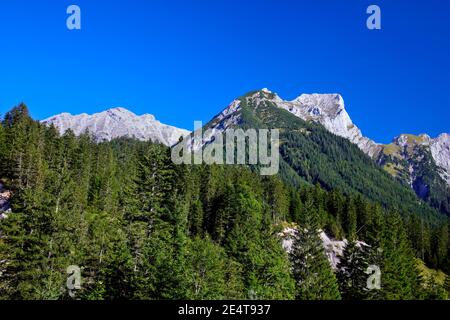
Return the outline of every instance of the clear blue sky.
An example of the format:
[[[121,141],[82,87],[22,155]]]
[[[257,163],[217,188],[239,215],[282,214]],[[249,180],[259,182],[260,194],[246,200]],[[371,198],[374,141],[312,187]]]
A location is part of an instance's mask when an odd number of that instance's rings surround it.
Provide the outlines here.
[[[348,0],[344,1],[316,0],[187,0],[181,1],[163,0],[87,0],[16,0],[0,2],[0,113],[4,113],[17,103],[25,101],[36,119],[42,119],[60,112],[91,113],[117,106],[126,107],[138,114],[153,113],[162,122],[190,129],[194,120],[207,121],[235,98],[251,90],[267,87],[286,99],[292,99],[302,93],[342,93],[349,113],[364,134],[380,142],[387,142],[400,133],[428,133],[434,136],[450,130],[450,1],[438,0]],[[366,27],[366,7],[377,3],[382,9],[382,31],[369,31]],[[69,31],[66,27],[66,8],[71,4],[80,5],[82,12],[82,31]]]

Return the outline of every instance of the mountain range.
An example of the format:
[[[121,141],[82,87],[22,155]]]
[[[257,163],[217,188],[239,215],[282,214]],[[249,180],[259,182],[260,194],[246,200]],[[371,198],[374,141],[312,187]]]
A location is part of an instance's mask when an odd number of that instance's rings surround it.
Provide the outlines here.
[[[258,127],[265,126],[274,119],[264,118],[264,113],[276,112],[275,118],[290,118],[283,123],[297,123],[297,126],[304,126],[293,119],[298,119],[306,123],[319,124],[329,132],[352,143],[398,181],[414,190],[419,197],[445,213],[450,213],[450,134],[444,133],[434,139],[427,135],[402,134],[393,139],[392,143],[386,145],[380,144],[363,135],[360,129],[354,124],[346,110],[343,97],[338,94],[303,94],[291,101],[285,100],[267,89],[252,92],[234,100],[205,126],[214,132],[222,131],[232,127]],[[180,138],[189,135],[189,131],[162,124],[149,114],[138,116],[123,108],[117,108],[91,115],[83,114],[79,115],[61,114],[42,121],[46,124],[52,124],[62,133],[69,129],[78,135],[87,131],[98,141],[109,140],[123,136],[132,137],[142,140],[150,140],[171,146],[178,142]],[[309,175],[305,173],[305,167],[297,168],[290,163],[289,167],[305,178]],[[260,110],[256,118],[254,113],[250,118],[256,122],[249,125],[249,112]],[[304,127],[291,129],[306,132],[311,129]],[[296,162],[296,159],[286,159],[285,153],[283,159]],[[208,143],[208,136],[203,143]]]
[[[88,132],[92,135],[97,142],[104,141],[109,141],[116,138],[123,137],[135,138],[144,141],[150,140],[170,146],[178,142],[180,138],[189,134],[190,131],[163,124],[157,120],[153,115],[147,114],[139,116],[124,108],[119,107],[91,115],[86,114],[74,115],[68,113],[64,113],[48,118],[41,122],[54,125],[58,130],[62,134],[69,129],[78,135]]]

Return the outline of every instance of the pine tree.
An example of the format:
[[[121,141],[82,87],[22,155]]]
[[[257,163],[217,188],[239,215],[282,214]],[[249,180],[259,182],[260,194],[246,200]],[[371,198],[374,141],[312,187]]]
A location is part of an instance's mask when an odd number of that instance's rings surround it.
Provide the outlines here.
[[[260,299],[288,299],[293,298],[294,284],[289,271],[289,265],[286,254],[283,250],[280,242],[275,236],[270,227],[263,224],[263,208],[261,202],[261,198],[257,198],[253,190],[242,181],[236,185],[234,201],[236,201],[236,216],[234,225],[227,238],[226,243],[227,250],[232,258],[242,265],[244,282],[247,290],[247,298],[256,297]]]
[[[290,220],[295,222],[299,222],[301,218],[300,217],[301,209],[302,205],[299,193],[296,189],[291,189],[290,193],[289,212]]]
[[[338,270],[337,277],[342,298],[346,300],[359,300],[367,298],[367,282],[368,276],[366,272],[369,265],[369,248],[363,244],[359,244],[355,241],[350,241],[345,247],[343,254],[337,267]]]
[[[346,212],[345,217],[345,229],[347,236],[347,238],[351,241],[356,239],[357,227],[357,214],[356,207],[355,203],[353,199],[350,199],[347,204]]]
[[[188,242],[187,253],[187,262],[189,269],[188,278],[189,287],[187,295],[188,299],[195,299],[199,300],[210,299],[224,299],[227,295],[227,284],[226,280],[227,258],[223,248],[213,243],[209,237],[203,238],[196,237]]]
[[[265,197],[269,208],[270,220],[276,223],[286,220],[289,209],[289,199],[287,196],[287,191],[283,183],[278,177],[271,176],[269,177],[265,177],[264,182]]]
[[[307,203],[306,207],[309,211],[304,224],[298,227],[293,236],[293,241],[289,256],[292,264],[292,271],[296,284],[296,298],[300,300],[338,300],[341,298],[336,277],[332,270],[329,262],[326,256],[317,228],[316,216],[317,214],[312,207],[311,203]]]
[[[389,212],[385,217],[384,225],[383,229],[381,242],[382,256],[382,267],[381,265],[382,279],[381,283],[382,289],[381,295],[385,299],[412,299],[416,298],[419,291],[419,276],[411,248],[409,244],[401,218],[397,212]]]
[[[169,150],[159,145],[151,145],[141,154],[134,188],[136,195],[138,208],[132,208],[128,227],[132,241],[132,250],[135,272],[133,276],[135,298],[150,298],[157,299],[184,298],[186,287],[184,275],[186,271],[183,250],[187,228],[186,218],[187,214],[179,202],[179,195],[176,188],[177,178],[175,169],[170,159]]]
[[[7,150],[6,143],[5,134],[5,130],[3,126],[4,125],[0,123],[0,177],[4,177],[5,173],[6,175],[5,164],[5,159]]]
[[[344,210],[345,200],[343,196],[339,191],[333,190],[329,195],[327,208],[329,213],[334,217],[335,223],[334,225],[330,226],[332,233],[335,238],[340,239],[344,238],[343,224],[344,218]]]

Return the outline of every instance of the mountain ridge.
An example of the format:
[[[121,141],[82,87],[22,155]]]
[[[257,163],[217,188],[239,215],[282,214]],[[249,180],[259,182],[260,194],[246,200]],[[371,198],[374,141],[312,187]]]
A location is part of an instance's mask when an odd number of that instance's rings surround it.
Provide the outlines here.
[[[444,132],[434,139],[426,134],[417,135],[401,134],[394,138],[391,144],[380,144],[365,136],[348,114],[343,97],[339,93],[324,94],[316,93],[308,94],[304,93],[292,100],[285,100],[265,87],[264,89],[253,91],[243,96],[249,98],[257,105],[263,101],[267,102],[278,108],[286,111],[303,121],[319,123],[328,131],[349,141],[355,145],[391,175],[414,190],[421,199],[428,199],[431,193],[440,193],[440,203],[435,207],[443,207],[445,212],[450,212],[450,134]],[[54,124],[61,134],[70,128],[78,135],[88,131],[94,136],[96,141],[110,140],[123,136],[134,137],[140,140],[151,140],[171,146],[177,143],[181,137],[188,135],[189,131],[160,123],[153,115],[147,114],[139,116],[124,108],[119,107],[91,115],[86,114],[72,115],[68,113],[63,113],[41,121],[46,124]],[[209,143],[215,134],[239,124],[241,108],[242,97],[234,100],[225,108],[208,122],[206,126],[211,130],[208,136],[204,136],[203,144]],[[195,145],[194,149],[201,148],[201,145]]]
[[[440,160],[440,164],[446,164],[446,152],[448,147],[446,134],[440,135],[433,155],[428,145],[423,151],[415,153],[401,153],[404,158],[399,161],[386,156],[393,146],[378,144],[361,134],[361,130],[354,124],[345,109],[345,105],[342,98],[339,94],[320,94],[302,95],[291,101],[282,100],[279,96],[267,89],[253,91],[232,101],[229,105],[204,126],[204,132],[209,134],[203,138],[203,145],[210,143],[218,132],[222,132],[229,128],[239,127],[245,129],[262,127],[285,128],[291,132],[291,136],[296,142],[290,148],[297,151],[286,149],[284,140],[280,152],[290,154],[289,163],[284,163],[282,158],[280,165],[290,167],[309,176],[310,166],[314,167],[314,176],[325,184],[326,189],[332,187],[329,183],[333,180],[339,181],[342,174],[339,163],[329,166],[329,173],[317,172],[320,167],[308,161],[317,156],[304,155],[305,152],[315,153],[319,151],[318,157],[325,161],[342,161],[342,156],[336,157],[336,152],[352,152],[348,147],[340,146],[339,151],[333,146],[325,146],[323,141],[316,141],[317,137],[305,137],[312,132],[323,135],[316,127],[317,125],[333,135],[345,139],[364,153],[371,161],[397,180],[414,191],[417,196],[442,212],[450,215],[450,190],[443,177],[450,169],[439,167],[433,157]],[[393,164],[400,166],[403,176],[398,176],[391,168]],[[333,144],[341,144],[335,138],[325,136],[319,139],[324,139]],[[363,162],[366,167],[368,162],[355,154],[352,161]],[[310,164],[306,167],[298,161],[306,161]],[[351,186],[359,185],[359,181],[352,181]],[[315,123],[315,126],[307,125],[307,123]],[[275,112],[277,109],[286,113]],[[294,122],[294,118],[301,120]],[[313,144],[307,142],[312,139]],[[331,179],[325,175],[332,175]],[[339,188],[346,188],[343,184]],[[385,198],[389,196],[383,192]],[[300,136],[296,133],[305,133]],[[193,146],[197,149],[202,146]],[[325,147],[328,151],[323,153]]]
[[[43,123],[49,125],[53,124],[61,134],[70,129],[77,135],[88,132],[92,135],[97,142],[102,141],[109,141],[113,139],[126,136],[140,140],[150,140],[170,146],[178,142],[180,138],[190,133],[190,131],[161,123],[153,115],[149,114],[137,115],[127,109],[120,107],[115,107],[102,112],[91,114],[84,113],[76,115],[68,113],[62,113],[41,121]]]
[[[330,132],[346,139],[355,144],[367,155],[380,164],[386,159],[386,153],[389,153],[392,148],[392,144],[380,144],[363,135],[361,130],[355,125],[346,110],[344,101],[341,95],[336,93],[330,94],[303,94],[292,100],[284,100],[275,93],[266,88],[253,92],[250,97],[258,103],[262,100],[269,101],[279,108],[283,109],[303,120],[308,121],[313,121],[322,125]],[[423,145],[432,156],[432,160],[437,165],[436,172],[449,188],[450,186],[450,133],[443,133],[434,139],[426,134],[419,135],[424,137],[425,142]],[[218,123],[217,127],[227,127],[238,120],[231,115],[239,110],[239,99],[236,99],[218,115],[227,115],[227,119],[224,124]],[[393,139],[393,143],[399,143],[403,144],[414,143],[407,139],[403,143],[398,140],[406,136],[414,136],[409,134],[401,134]],[[405,154],[404,161],[412,161],[421,162],[423,158],[412,159],[413,154]],[[390,174],[397,176],[389,167],[385,167]],[[408,179],[411,179],[415,172],[410,172]],[[430,186],[423,185],[419,187],[428,189]],[[419,176],[419,181],[423,178]]]

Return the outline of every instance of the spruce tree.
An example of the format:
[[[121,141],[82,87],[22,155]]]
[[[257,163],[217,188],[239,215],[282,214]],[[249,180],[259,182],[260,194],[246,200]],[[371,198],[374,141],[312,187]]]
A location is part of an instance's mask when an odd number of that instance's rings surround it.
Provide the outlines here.
[[[367,298],[367,282],[368,276],[366,272],[369,265],[369,252],[370,248],[363,244],[359,244],[355,241],[350,241],[344,248],[343,254],[337,267],[338,270],[337,277],[342,298],[346,300],[359,300]]]
[[[272,299],[288,299],[293,298],[294,287],[294,283],[289,271],[289,264],[286,252],[283,251],[281,241],[277,239],[271,227],[263,224],[263,207],[261,202],[261,198],[257,198],[253,190],[242,180],[236,185],[234,201],[236,201],[235,210],[235,221],[232,229],[228,235],[225,246],[231,257],[242,265],[244,282],[247,290],[247,298]]]
[[[227,258],[224,249],[211,241],[209,237],[202,238],[196,237],[187,243],[187,262],[189,270],[188,276],[188,287],[187,297],[190,299],[202,300],[209,299],[224,299],[227,295],[227,285],[225,276],[227,267]]]
[[[316,216],[317,214],[309,202],[306,206],[308,212],[305,218],[304,224],[299,226],[294,232],[292,246],[289,255],[292,266],[292,271],[296,284],[296,299],[303,300],[339,300],[341,297],[338,287],[338,283],[335,275],[326,256],[322,242],[317,227]]]
[[[385,217],[381,241],[382,258],[381,275],[382,296],[384,299],[403,300],[416,298],[419,291],[419,274],[415,263],[413,254],[409,243],[406,234],[400,215],[396,212],[389,212]]]

